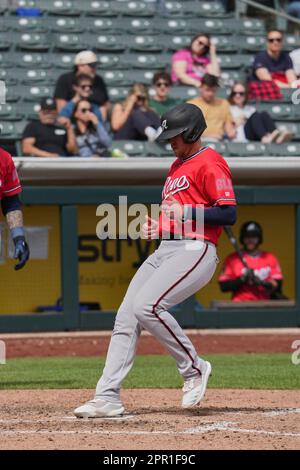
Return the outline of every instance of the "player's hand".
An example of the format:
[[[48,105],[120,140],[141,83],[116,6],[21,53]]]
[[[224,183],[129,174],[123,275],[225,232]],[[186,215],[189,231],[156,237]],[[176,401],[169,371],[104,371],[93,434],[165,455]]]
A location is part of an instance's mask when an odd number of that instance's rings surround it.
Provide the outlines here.
[[[168,195],[166,199],[163,200],[161,207],[162,212],[171,220],[182,220],[184,213],[184,208],[172,195]]]
[[[15,270],[19,270],[23,268],[27,262],[29,258],[30,254],[29,247],[24,237],[17,237],[13,239],[15,247],[14,255],[14,259],[18,259],[20,262],[16,264],[14,268]]]
[[[145,219],[146,220],[145,222],[142,226],[142,232],[143,238],[150,239],[159,237],[158,236],[159,229],[159,225],[158,221],[155,220],[148,216],[146,216]]]

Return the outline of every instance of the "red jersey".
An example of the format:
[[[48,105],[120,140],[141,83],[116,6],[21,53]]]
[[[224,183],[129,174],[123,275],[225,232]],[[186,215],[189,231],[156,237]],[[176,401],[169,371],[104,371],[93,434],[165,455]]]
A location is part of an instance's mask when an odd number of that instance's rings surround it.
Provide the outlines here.
[[[226,162],[223,157],[210,147],[204,147],[194,155],[184,160],[177,158],[172,165],[169,171],[162,193],[162,200],[166,199],[170,194],[183,205],[188,205],[195,207],[200,204],[207,208],[224,205],[236,205],[235,195],[232,184],[232,178],[230,170]],[[184,236],[195,238],[204,239],[217,245],[220,236],[222,231],[222,226],[204,224],[204,234],[195,233],[195,223],[190,222],[190,228],[188,225],[184,227]],[[181,233],[178,222],[170,222],[168,218],[165,214],[160,214],[160,235],[164,232]]]
[[[282,280],[283,277],[280,265],[276,257],[272,253],[261,251],[256,256],[252,256],[244,252],[243,251],[243,256],[249,268],[253,270],[255,274],[260,280],[267,281],[272,279],[277,280]],[[219,282],[237,279],[242,276],[246,269],[243,265],[237,253],[232,253],[225,260],[223,268],[219,278]],[[244,284],[235,292],[233,294],[232,301],[248,301],[265,300],[270,299],[270,295],[263,286],[255,286]]]
[[[5,149],[0,148],[0,200],[5,197],[15,195],[21,192],[21,187],[17,172],[14,163],[10,154],[4,150]]]

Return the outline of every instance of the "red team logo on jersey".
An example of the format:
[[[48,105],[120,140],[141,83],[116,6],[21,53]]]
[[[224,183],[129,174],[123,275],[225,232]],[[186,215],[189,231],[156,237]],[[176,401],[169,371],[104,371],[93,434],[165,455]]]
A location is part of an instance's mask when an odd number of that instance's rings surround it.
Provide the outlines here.
[[[236,205],[235,197],[232,185],[231,173],[227,164],[223,157],[209,147],[205,147],[194,155],[185,160],[176,159],[169,170],[168,176],[163,189],[162,198],[164,200],[171,194],[183,205],[188,205],[194,207],[201,206],[205,208],[213,207],[219,205]],[[204,225],[204,234],[202,229],[201,233],[197,233],[196,227],[196,223],[187,222],[191,227],[184,226],[184,237],[204,239],[217,245],[219,237],[222,231],[222,226]],[[176,223],[170,223],[169,219],[163,214],[160,215],[160,234],[168,232],[181,234],[181,230]]]

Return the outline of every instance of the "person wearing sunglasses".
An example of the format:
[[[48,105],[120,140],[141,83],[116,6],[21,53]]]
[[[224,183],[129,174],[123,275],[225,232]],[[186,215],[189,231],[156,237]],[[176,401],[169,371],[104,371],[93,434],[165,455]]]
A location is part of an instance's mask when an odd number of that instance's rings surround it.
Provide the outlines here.
[[[84,74],[80,74],[74,78],[74,82],[73,89],[75,94],[71,100],[63,106],[59,113],[59,122],[63,123],[64,119],[63,118],[71,119],[76,103],[82,99],[86,99],[90,101],[92,94],[92,89],[93,81],[89,75]],[[97,117],[100,122],[103,122],[102,115],[98,105],[95,103],[91,102],[92,111]]]
[[[92,104],[85,98],[81,99],[75,104],[71,121],[72,122],[76,138],[77,148],[76,154],[81,157],[102,157],[109,156],[108,148],[111,146],[111,139],[103,125],[103,124],[92,111]]]
[[[230,105],[230,109],[236,128],[236,136],[234,141],[238,142],[255,141],[260,141],[265,144],[272,143],[272,142],[280,144],[289,140],[292,138],[292,134],[287,131],[277,129],[273,120],[267,111],[257,112],[255,106],[248,104],[248,89],[246,84],[242,82],[235,82],[231,90],[228,100]]]
[[[205,33],[199,33],[192,38],[190,45],[188,48],[178,50],[172,57],[171,72],[171,78],[173,83],[194,86],[198,88],[200,86],[203,76],[207,73],[217,76],[220,76],[220,69],[217,57],[215,44],[211,43],[209,35]]]
[[[129,140],[154,141],[160,131],[160,116],[149,106],[149,100],[148,89],[144,84],[136,83],[131,87],[125,100],[121,103],[116,103],[112,110],[111,127],[114,133],[114,140]]]
[[[58,112],[62,109],[64,105],[74,97],[75,92],[73,87],[76,76],[82,74],[88,75],[92,80],[92,88],[91,101],[100,107],[103,119],[105,120],[110,106],[106,85],[101,76],[97,74],[97,56],[92,50],[85,50],[78,53],[75,57],[73,70],[69,72],[62,74],[58,79],[55,87],[54,98],[55,99]]]
[[[272,81],[280,88],[289,88],[298,86],[296,83],[297,77],[293,67],[293,63],[287,51],[283,51],[283,33],[278,30],[270,30],[267,35],[267,45],[266,50],[258,52],[255,57],[253,65],[253,80],[266,81]]]
[[[170,76],[167,72],[163,71],[161,72],[157,72],[153,77],[152,83],[154,88],[155,93],[153,97],[149,101],[150,107],[156,111],[160,116],[166,112],[170,108],[176,105],[178,101],[173,98],[169,97],[169,95],[171,84],[171,80]]]

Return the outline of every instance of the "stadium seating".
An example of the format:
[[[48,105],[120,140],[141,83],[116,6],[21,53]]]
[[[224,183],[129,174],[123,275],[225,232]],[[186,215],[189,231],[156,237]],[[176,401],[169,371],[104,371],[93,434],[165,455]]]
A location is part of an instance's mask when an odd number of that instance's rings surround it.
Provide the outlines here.
[[[166,1],[164,6],[153,0],[135,1],[115,0],[111,1],[93,0],[19,0],[20,7],[40,8],[42,15],[34,17],[16,15],[14,10],[0,5],[0,80],[4,80],[7,88],[6,105],[1,105],[0,117],[3,128],[1,139],[19,135],[21,124],[30,118],[37,118],[39,98],[53,93],[55,82],[60,74],[72,69],[76,52],[85,48],[93,48],[98,56],[100,73],[108,85],[110,97],[113,102],[124,98],[130,85],[138,81],[149,85],[156,70],[170,69],[170,57],[173,52],[190,44],[191,37],[200,31],[210,33],[216,46],[222,71],[220,96],[227,97],[227,89],[236,80],[245,79],[254,54],[265,46],[265,22],[258,18],[236,18],[233,14],[224,12],[221,2],[196,0]],[[278,126],[294,132],[294,140],[299,140],[299,130],[300,106],[294,106],[291,101],[293,90],[282,89],[282,100],[278,102],[257,102],[258,110],[267,110],[275,120]],[[233,143],[213,144],[223,154],[236,156],[240,150],[243,155],[263,155],[263,148],[258,144],[248,144],[242,148]],[[197,89],[190,87],[175,86],[170,93],[178,102],[192,98],[197,94]],[[297,155],[299,144],[293,142],[287,146],[270,146],[273,155]],[[149,144],[142,149],[146,155],[170,154],[170,149]],[[297,36],[286,34],[285,39],[285,49],[291,50],[297,46]]]

